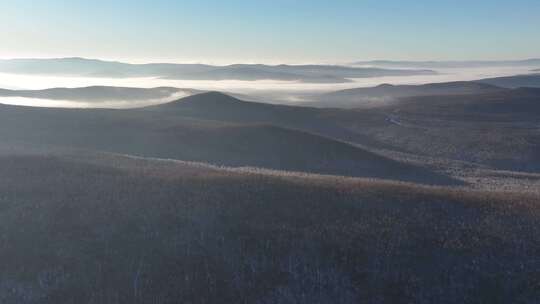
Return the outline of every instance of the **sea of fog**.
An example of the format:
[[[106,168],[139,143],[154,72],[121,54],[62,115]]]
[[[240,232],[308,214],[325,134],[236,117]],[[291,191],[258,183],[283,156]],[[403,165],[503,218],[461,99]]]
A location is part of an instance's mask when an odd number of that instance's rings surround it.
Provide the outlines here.
[[[485,78],[523,74],[530,73],[531,67],[497,67],[495,68],[450,68],[436,70],[440,74],[434,75],[378,77],[352,79],[352,82],[344,83],[308,83],[289,81],[275,81],[271,80],[253,81],[224,80],[220,81],[194,80],[176,80],[156,78],[109,78],[87,77],[68,77],[10,74],[0,73],[0,88],[34,90],[61,87],[112,86],[149,88],[163,86],[201,90],[214,90],[236,94],[247,99],[277,103],[301,104],[303,101],[307,101],[307,95],[352,88],[374,86],[385,83],[394,84],[419,84],[441,82],[475,80]],[[33,106],[62,107],[93,107],[126,108],[157,104],[174,100],[186,96],[181,94],[162,99],[133,102],[125,100],[113,100],[97,104],[91,103],[84,103],[67,100],[53,100],[13,97],[0,97],[0,103]]]

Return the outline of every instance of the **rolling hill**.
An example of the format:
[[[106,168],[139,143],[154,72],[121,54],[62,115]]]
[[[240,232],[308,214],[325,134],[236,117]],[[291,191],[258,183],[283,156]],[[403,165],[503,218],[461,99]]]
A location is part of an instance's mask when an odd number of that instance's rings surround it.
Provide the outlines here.
[[[450,82],[446,83],[433,83],[421,85],[397,85],[383,84],[375,87],[350,89],[337,91],[323,94],[315,97],[313,102],[306,103],[309,105],[324,107],[357,108],[370,108],[383,106],[397,102],[402,98],[418,96],[441,95],[464,95],[488,93],[502,91],[503,89],[492,85],[480,83],[468,82]]]
[[[393,303],[532,303],[538,300],[540,220],[538,197],[514,193],[481,192],[427,187],[379,181],[293,174],[255,173],[243,170],[225,170],[199,164],[108,155],[109,154],[0,155],[0,194],[1,259],[0,274],[0,299],[4,304],[77,302],[92,303],[173,303],[179,300],[196,303]]]
[[[490,166],[497,169],[540,172],[539,152],[540,143],[538,130],[540,90],[534,89],[500,90],[495,89],[493,93],[461,95],[426,96],[405,98],[402,102],[381,108],[353,110],[341,109],[322,109],[306,107],[297,107],[246,102],[218,93],[212,93],[191,96],[178,101],[143,109],[160,115],[238,123],[262,123],[296,129],[351,143],[372,149],[392,151],[475,163]]]
[[[350,78],[360,78],[386,76],[397,76],[430,75],[437,73],[430,70],[412,70],[396,69],[364,68],[330,65],[275,65],[249,64],[238,64],[223,66],[216,66],[200,64],[174,64],[166,63],[132,64],[81,58],[59,58],[57,59],[22,59],[0,60],[0,72],[5,73],[74,76],[97,77],[116,77],[120,78],[137,77],[156,77],[180,80],[244,80],[248,81],[261,80],[272,80],[295,81],[318,83],[337,83],[348,82]]]
[[[365,119],[354,124],[348,123],[355,131],[373,139],[402,149],[416,155],[427,155],[488,165],[498,169],[540,172],[540,127],[538,123],[540,118],[540,89],[524,88],[488,94],[413,97],[391,106],[361,112]]]
[[[478,82],[508,88],[533,87],[540,88],[540,74],[529,74],[527,75],[519,75],[513,76],[492,78],[484,79],[477,81]]]
[[[349,165],[361,162],[362,155],[370,155],[371,151],[387,151],[473,163],[501,170],[540,172],[539,162],[538,103],[540,92],[535,89],[517,89],[484,94],[427,96],[405,98],[403,102],[381,108],[358,110],[310,108],[247,102],[216,92],[198,94],[165,104],[130,110],[90,110],[40,109],[6,106],[2,106],[0,126],[3,139],[73,146],[91,149],[108,149],[113,152],[189,160],[205,161],[226,165],[263,165],[270,168],[309,171],[317,163],[315,172],[361,176],[366,170],[364,165]],[[414,173],[417,168],[413,170],[382,170],[380,174],[371,173],[375,178],[391,172],[403,172],[391,177],[403,180],[429,181],[424,172]],[[322,153],[311,152],[304,161],[300,161],[304,149],[296,143],[305,141],[310,149]],[[275,149],[254,149],[249,140],[267,148],[266,142],[274,143]],[[220,134],[228,134],[233,141],[227,143]],[[233,136],[234,131],[246,135]],[[251,127],[262,133],[250,132]],[[324,146],[331,146],[332,153]],[[194,139],[194,143],[182,144]],[[385,164],[380,168],[390,168]],[[218,147],[217,142],[224,144]]]
[[[134,109],[63,109],[0,105],[0,249],[0,277],[0,302],[5,304],[77,302],[92,303],[175,303],[179,300],[195,303],[531,303],[539,299],[540,192],[508,190],[478,191],[428,166],[387,156],[402,155],[463,162],[464,167],[486,166],[486,175],[504,176],[506,185],[517,175],[527,179],[540,179],[539,175],[511,171],[540,172],[540,89],[528,88],[498,90],[491,92],[405,97],[395,104],[369,109],[325,109],[246,102],[218,92],[197,94],[164,104]],[[475,84],[472,88],[492,88]]]
[[[432,184],[460,184],[453,179],[417,166],[405,164],[373,153],[335,139],[311,133],[293,128],[285,123],[288,117],[281,117],[282,121],[272,119],[272,113],[267,110],[274,106],[244,102],[220,93],[203,93],[164,105],[130,110],[38,108],[0,105],[0,141],[7,143],[25,143],[44,146],[66,147],[115,152],[142,156],[204,162],[228,166],[254,166],[274,169],[354,176],[376,177]],[[211,115],[240,115],[243,120],[223,119]],[[282,110],[303,112],[303,108],[277,108]],[[298,119],[294,112],[289,112],[290,119]],[[317,123],[314,118],[306,122]]]

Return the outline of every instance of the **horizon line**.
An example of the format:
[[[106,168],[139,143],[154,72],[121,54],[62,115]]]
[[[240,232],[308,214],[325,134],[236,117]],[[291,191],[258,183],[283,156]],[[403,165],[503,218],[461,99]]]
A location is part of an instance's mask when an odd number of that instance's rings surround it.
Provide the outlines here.
[[[294,62],[296,63],[286,62],[278,63],[274,60],[273,63],[264,60],[259,62],[253,61],[248,61],[244,62],[234,61],[219,64],[215,62],[209,61],[205,62],[201,61],[177,61],[173,60],[169,61],[146,59],[136,60],[125,58],[127,59],[120,59],[77,56],[73,56],[41,57],[37,56],[27,57],[18,57],[0,56],[0,60],[8,61],[9,60],[65,60],[70,59],[96,61],[115,63],[120,63],[136,65],[153,64],[182,64],[207,65],[212,66],[249,65],[258,65],[256,64],[273,66],[286,65],[334,65],[338,66],[343,65],[353,65],[360,62],[364,63],[379,62],[398,62],[421,63],[451,63],[474,62],[518,62],[536,60],[540,60],[540,56],[515,59],[467,59],[463,60],[455,59],[433,60],[429,59],[421,60],[395,59],[381,59],[355,60],[348,62],[334,62],[332,63],[327,61],[309,62]]]

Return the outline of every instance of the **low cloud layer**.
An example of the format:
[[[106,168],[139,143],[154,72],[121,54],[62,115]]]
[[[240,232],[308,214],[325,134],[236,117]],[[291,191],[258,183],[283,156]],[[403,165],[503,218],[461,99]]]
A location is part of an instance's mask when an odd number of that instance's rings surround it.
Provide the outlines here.
[[[278,103],[300,104],[310,101],[310,95],[352,88],[376,86],[383,83],[396,84],[418,84],[455,81],[463,81],[502,76],[508,76],[531,73],[532,67],[483,67],[481,68],[453,68],[437,70],[438,75],[394,76],[350,79],[353,81],[346,83],[306,83],[294,81],[278,81],[268,80],[250,81],[228,80],[215,81],[207,80],[178,80],[149,77],[135,78],[72,77],[27,75],[0,73],[0,87],[7,89],[17,89],[38,90],[51,88],[64,87],[110,86],[147,88],[164,87],[186,88],[205,91],[210,91],[214,90],[232,93],[244,98],[259,101]],[[5,97],[0,97],[0,103],[39,106],[72,107],[104,107],[117,108],[136,107],[166,102],[186,96],[186,91],[170,97],[135,101],[131,100],[113,100],[103,101],[98,104],[69,100],[51,100],[27,98]]]
[[[141,99],[137,100],[131,99],[105,99],[98,101],[64,100],[60,99],[35,98],[21,97],[0,97],[0,103],[7,104],[24,106],[47,107],[70,108],[103,108],[120,109],[135,108],[166,103],[192,95],[190,90],[176,92],[166,97],[151,99]]]

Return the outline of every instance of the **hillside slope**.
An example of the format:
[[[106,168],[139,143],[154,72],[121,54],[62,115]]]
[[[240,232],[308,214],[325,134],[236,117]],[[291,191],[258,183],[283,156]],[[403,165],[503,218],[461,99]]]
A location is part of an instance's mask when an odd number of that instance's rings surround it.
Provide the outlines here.
[[[325,109],[246,102],[217,92],[198,94],[165,104],[132,110],[83,110],[43,109],[3,106],[1,111],[0,132],[7,139],[21,139],[52,144],[73,144],[85,148],[100,147],[115,152],[190,160],[202,151],[215,151],[215,157],[207,161],[223,163],[220,153],[232,155],[238,147],[254,147],[239,137],[237,143],[232,142],[222,149],[209,141],[204,140],[210,133],[196,126],[203,124],[222,126],[236,125],[255,126],[269,125],[289,130],[297,135],[287,137],[288,143],[281,142],[272,149],[264,149],[258,161],[266,162],[280,155],[272,167],[283,169],[288,155],[299,155],[300,147],[293,138],[305,137],[307,133],[324,137],[331,146],[344,147],[343,142],[354,145],[359,157],[367,153],[366,149],[387,151],[476,163],[502,170],[540,172],[540,135],[538,131],[540,90],[534,89],[515,89],[483,94],[412,97],[400,103],[376,109]],[[311,159],[330,166],[347,167],[339,159],[351,159],[347,153],[340,156],[336,154],[329,159],[322,154]],[[192,152],[181,141],[201,138]],[[181,133],[182,128],[176,128],[178,135],[172,136],[175,125],[189,126],[183,140]],[[277,142],[270,139],[275,129],[259,128],[270,142]],[[321,150],[321,141],[309,139],[311,143],[320,142],[305,148]],[[252,159],[249,153],[239,153],[237,159]],[[314,165],[306,158],[307,170]],[[240,163],[227,158],[225,164]],[[251,139],[258,140],[258,136],[251,133]],[[241,128],[228,128],[234,130],[241,132]],[[344,152],[350,149],[335,148]],[[220,128],[213,128],[217,135]],[[226,152],[225,147],[234,148]],[[333,169],[324,172],[338,172]],[[53,136],[57,132],[63,136]],[[408,178],[417,174],[412,172]]]
[[[410,98],[395,105],[362,112],[365,119],[354,124],[349,122],[350,127],[366,136],[416,155],[427,155],[488,165],[498,169],[540,172],[540,89],[517,89],[498,93],[461,96],[435,96]]]
[[[464,82],[433,83],[421,85],[396,85],[384,84],[374,87],[349,89],[327,93],[314,97],[314,101],[307,104],[320,107],[360,108],[370,108],[383,106],[397,102],[402,98],[408,97],[438,95],[464,95],[488,93],[498,92],[505,89],[487,84],[462,81]]]
[[[246,102],[215,92],[191,96],[172,103],[147,108],[141,110],[171,117],[184,117],[240,123],[264,123],[298,129],[371,148],[470,162],[491,166],[497,169],[540,172],[540,146],[539,119],[540,90],[529,88],[510,90],[499,90],[489,93],[458,95],[425,96],[405,98],[398,103],[372,109],[322,109],[306,107],[297,107]]]
[[[273,169],[342,175],[374,177],[433,184],[460,184],[456,181],[420,167],[401,163],[340,141],[299,130],[270,124],[253,116],[254,120],[237,123],[200,118],[178,115],[170,108],[175,103],[158,107],[159,112],[150,108],[133,110],[82,109],[61,109],[8,106],[0,106],[0,140],[5,143],[27,143],[46,147],[53,146],[89,149],[152,157],[167,158],[190,161],[198,161],[227,166],[255,166]],[[225,108],[230,108],[226,100],[211,98],[212,94],[202,94],[203,99],[209,103]],[[245,115],[239,110],[229,109],[237,115]],[[186,99],[184,105],[189,105],[190,99]]]
[[[527,75],[518,75],[514,76],[502,77],[491,78],[479,80],[476,82],[493,85],[506,88],[512,88],[529,87],[540,88],[540,74],[531,74]]]
[[[0,259],[10,263],[0,263],[0,301],[6,304],[77,302],[92,303],[175,303],[179,300],[196,303],[502,303],[532,303],[539,298],[539,277],[540,219],[538,197],[506,193],[471,192],[356,179],[311,176],[259,174],[167,161],[152,161],[99,154],[95,155],[0,156],[0,246]]]

